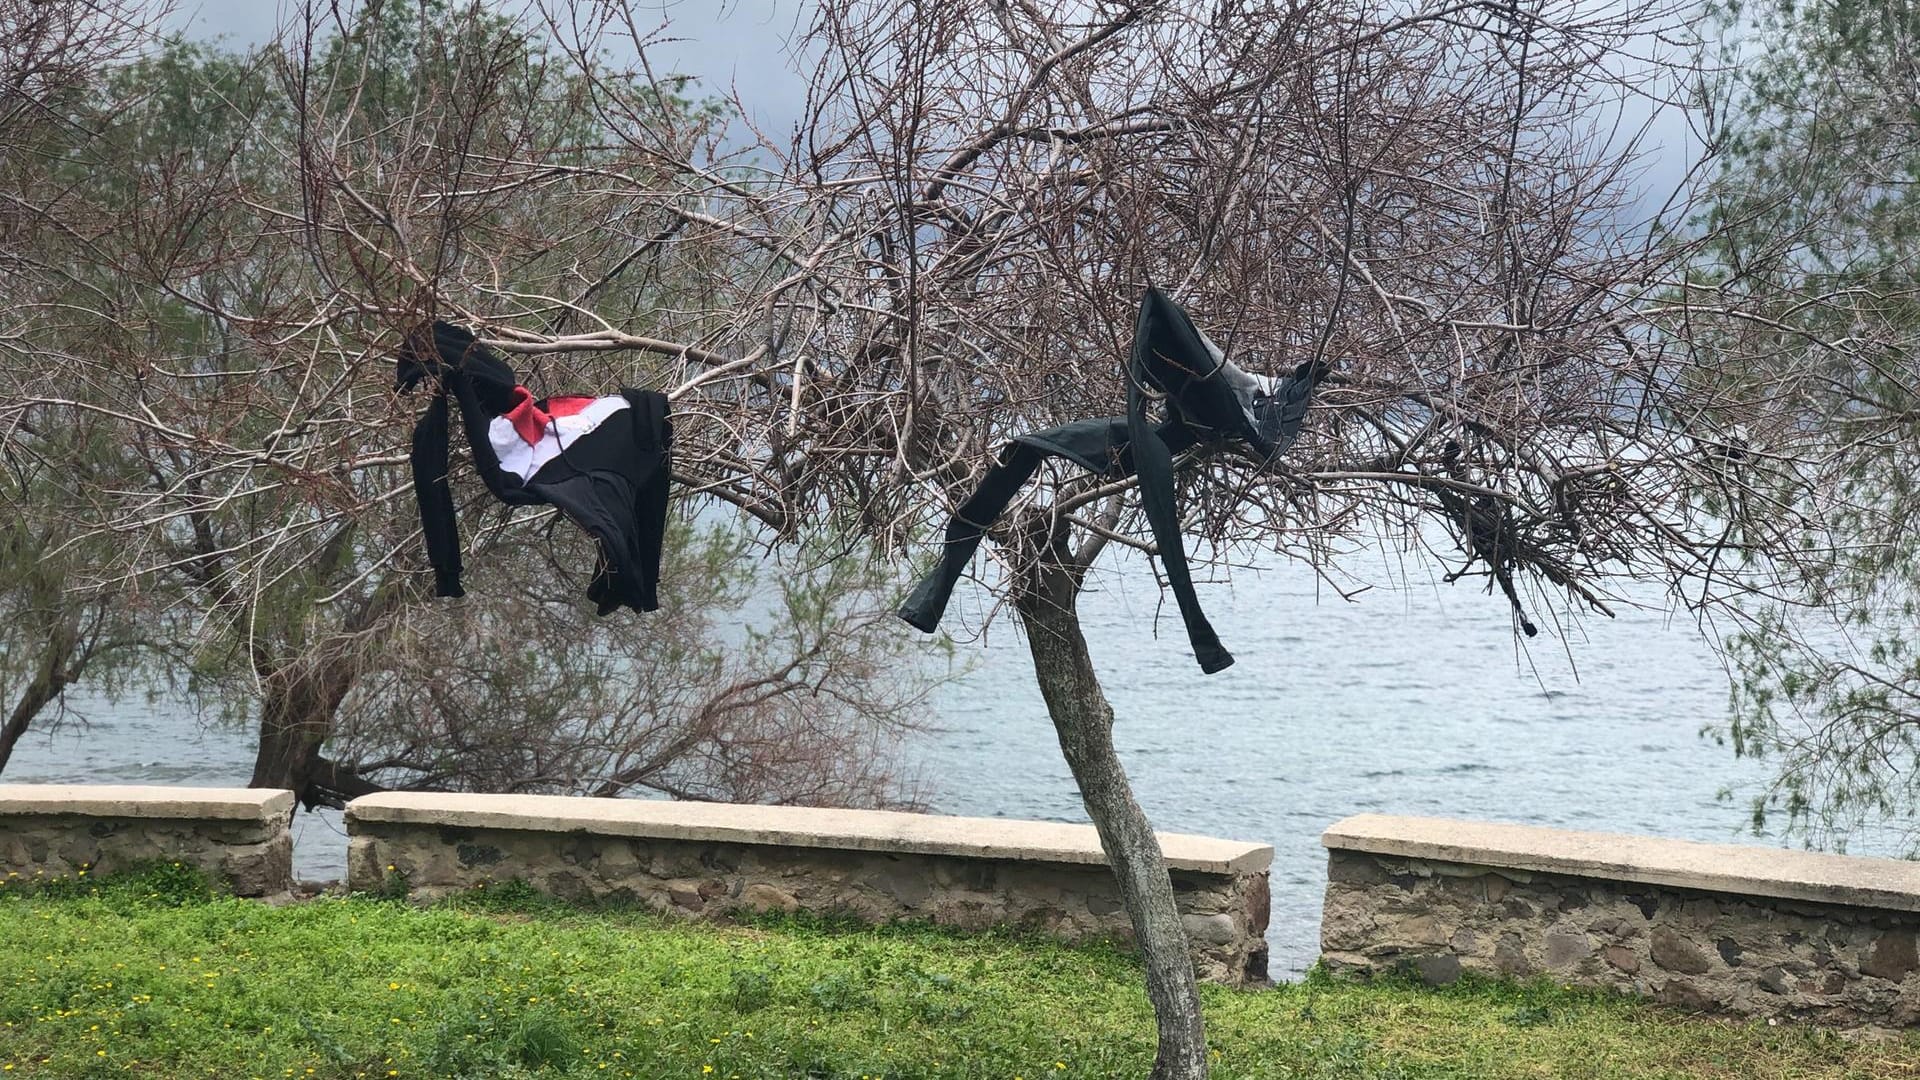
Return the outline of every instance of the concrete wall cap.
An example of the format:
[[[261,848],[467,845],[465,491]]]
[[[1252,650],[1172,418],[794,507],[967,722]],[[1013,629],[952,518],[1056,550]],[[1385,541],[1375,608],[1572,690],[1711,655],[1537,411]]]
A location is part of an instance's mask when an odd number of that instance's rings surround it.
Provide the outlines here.
[[[1748,845],[1733,845],[1507,824],[1369,813],[1350,817],[1325,830],[1320,841],[1329,849],[1723,893],[1902,911],[1920,911],[1920,863],[1904,860],[1825,854]]]
[[[292,791],[277,789],[65,784],[0,784],[0,817],[27,815],[74,815],[104,817],[270,821],[287,815],[295,801]]]
[[[601,834],[659,839],[874,851],[892,851],[1004,860],[1101,864],[1106,862],[1093,826],[1018,820],[953,817],[884,811],[530,795],[389,793],[364,796],[349,803],[345,814],[350,836],[361,822]],[[1269,845],[1163,832],[1158,836],[1170,869],[1227,874],[1264,870],[1270,865],[1274,851]]]

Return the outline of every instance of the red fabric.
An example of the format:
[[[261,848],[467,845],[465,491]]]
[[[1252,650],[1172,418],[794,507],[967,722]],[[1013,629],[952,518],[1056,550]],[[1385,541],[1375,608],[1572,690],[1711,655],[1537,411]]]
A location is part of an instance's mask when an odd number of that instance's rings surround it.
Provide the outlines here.
[[[508,419],[521,439],[529,445],[537,444],[545,432],[551,420],[550,414],[536,406],[530,392],[523,386],[516,386],[513,392],[513,406],[503,416]]]
[[[548,399],[544,410],[535,404],[530,391],[523,386],[516,386],[513,392],[513,406],[502,415],[512,424],[519,437],[530,446],[537,444],[546,433],[553,419],[577,414],[594,402],[597,398],[581,396],[567,396]]]

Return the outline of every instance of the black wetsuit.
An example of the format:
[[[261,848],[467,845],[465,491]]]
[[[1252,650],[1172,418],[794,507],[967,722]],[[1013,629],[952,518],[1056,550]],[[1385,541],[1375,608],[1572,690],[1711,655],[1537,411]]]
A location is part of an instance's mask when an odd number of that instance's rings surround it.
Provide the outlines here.
[[[1314,387],[1326,371],[1324,364],[1302,364],[1288,377],[1267,381],[1239,370],[1195,327],[1183,309],[1151,287],[1142,299],[1128,371],[1129,385],[1126,416],[1077,421],[1014,437],[949,523],[940,563],[917,585],[900,610],[900,617],[923,632],[933,632],[984,534],[1048,455],[1065,458],[1096,474],[1114,478],[1139,474],[1145,512],[1194,652],[1203,672],[1214,673],[1234,663],[1198,604],[1184,551],[1173,490],[1173,456],[1205,441],[1239,440],[1271,460],[1294,442],[1303,424]],[[1156,426],[1148,421],[1146,387],[1164,393],[1167,418]]]

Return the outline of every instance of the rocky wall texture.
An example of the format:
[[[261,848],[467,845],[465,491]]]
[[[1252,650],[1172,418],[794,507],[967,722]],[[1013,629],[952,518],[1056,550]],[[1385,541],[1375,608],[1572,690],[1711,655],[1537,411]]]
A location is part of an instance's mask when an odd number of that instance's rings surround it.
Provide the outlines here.
[[[1111,872],[1103,865],[790,846],[362,821],[351,820],[347,884],[356,891],[402,890],[423,900],[517,878],[562,899],[635,902],[672,915],[713,918],[736,912],[800,911],[849,916],[875,923],[908,918],[967,930],[1016,925],[1068,940],[1132,936]],[[1175,870],[1172,878],[1200,978],[1236,986],[1266,980],[1266,928],[1269,906],[1267,872],[1212,874]]]
[[[283,814],[262,821],[220,818],[102,816],[87,814],[11,814],[0,817],[0,877],[23,879],[106,874],[150,862],[177,862],[196,867],[237,895],[255,897],[285,893],[292,885],[292,843],[288,822]]]
[[[1920,913],[1729,894],[1337,850],[1329,851],[1329,879],[1322,919],[1322,962],[1337,972],[1407,971],[1433,984],[1451,983],[1464,972],[1520,978],[1546,977],[1560,983],[1635,994],[1689,1009],[1854,1025],[1911,1026],[1920,1022]]]

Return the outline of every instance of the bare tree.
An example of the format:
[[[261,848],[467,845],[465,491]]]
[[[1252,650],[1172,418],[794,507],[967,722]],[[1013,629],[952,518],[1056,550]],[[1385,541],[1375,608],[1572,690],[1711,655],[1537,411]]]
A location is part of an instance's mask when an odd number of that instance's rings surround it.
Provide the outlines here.
[[[671,358],[675,403],[713,421],[683,479],[785,534],[810,521],[855,530],[884,551],[912,552],[966,500],[1011,435],[1119,411],[1136,302],[1147,284],[1169,290],[1246,369],[1274,373],[1325,360],[1335,369],[1294,455],[1278,466],[1234,446],[1199,444],[1179,457],[1180,505],[1201,550],[1222,567],[1256,545],[1315,561],[1359,543],[1422,544],[1450,532],[1459,544],[1457,571],[1501,590],[1529,634],[1589,611],[1611,614],[1611,576],[1679,583],[1712,566],[1724,533],[1694,481],[1714,469],[1664,340],[1647,318],[1677,254],[1647,240],[1628,214],[1636,140],[1612,129],[1626,103],[1679,81],[1666,41],[1686,38],[1676,10],[1662,5],[1306,5],[822,0],[797,51],[813,78],[799,129],[730,157],[718,142],[682,143],[644,116],[672,87],[646,61],[654,28],[629,5],[551,6],[548,26],[616,140],[606,162],[528,161],[494,183],[585,186],[563,200],[583,222],[654,213],[657,232],[630,231],[635,259],[668,249],[680,266],[724,257],[754,266],[643,331],[604,309],[602,274],[565,296],[475,291],[503,315],[492,341],[522,356],[562,357],[629,348]],[[1149,554],[1130,478],[1060,469],[1024,497],[988,533],[1000,574],[992,589],[1025,627],[1045,701],[1126,898],[1161,1028],[1156,1077],[1204,1076],[1204,1036],[1183,934],[1153,832],[1130,792],[1076,613],[1077,596],[1114,544]],[[406,264],[403,229],[373,228],[384,265]],[[609,41],[639,54],[631,70],[608,66]]]
[[[98,686],[111,687],[135,665],[145,643],[140,617],[145,604],[140,596],[87,587],[88,560],[101,556],[105,545],[79,535],[62,512],[88,474],[71,468],[75,461],[98,461],[107,456],[97,441],[108,436],[103,425],[82,423],[57,431],[34,430],[23,422],[0,441],[6,449],[4,471],[0,473],[0,506],[8,507],[8,520],[0,528],[0,662],[0,772],[30,728],[57,724],[65,715],[64,692],[84,676]]]
[[[5,0],[0,3],[0,134],[0,161],[11,163],[15,155],[33,156],[40,136],[49,128],[59,128],[71,120],[68,108],[72,96],[85,90],[105,67],[128,59],[152,42],[156,28],[169,16],[175,5],[169,1],[156,3],[143,0],[94,0],[84,3],[37,0]]]
[[[912,782],[895,771],[901,737],[919,727],[914,715],[930,683],[908,675],[914,662],[890,615],[897,576],[877,573],[856,557],[817,561],[776,553],[763,557],[738,529],[680,527],[670,542],[662,574],[661,607],[636,628],[594,616],[554,583],[570,577],[536,556],[495,552],[460,605],[414,605],[350,694],[334,728],[332,744],[345,759],[380,768],[393,786],[614,795],[649,793],[684,799],[836,806],[911,805]],[[579,566],[592,564],[583,542],[560,547]],[[508,646],[538,662],[501,653]]]
[[[1243,368],[1277,374],[1314,359],[1335,364],[1301,445],[1279,466],[1230,445],[1198,445],[1179,458],[1181,511],[1202,550],[1229,566],[1236,550],[1264,546],[1316,561],[1355,543],[1421,544],[1449,529],[1461,543],[1457,576],[1481,576],[1550,628],[1581,611],[1611,612],[1610,575],[1676,580],[1701,567],[1714,543],[1712,517],[1687,495],[1699,445],[1672,423],[1667,355],[1641,314],[1671,255],[1636,238],[1625,210],[1634,140],[1605,132],[1623,101],[1674,75],[1663,56],[1627,62],[1622,51],[1677,20],[1659,5],[1378,5],[826,2],[819,4],[802,51],[814,71],[808,109],[793,140],[768,140],[755,179],[712,178],[707,216],[773,250],[780,268],[759,303],[773,332],[740,342],[728,377],[772,389],[764,458],[779,470],[781,506],[856,522],[874,541],[906,550],[957,511],[1012,435],[1120,411],[1135,308],[1147,284],[1170,291]],[[988,533],[1000,574],[988,584],[1023,624],[1060,743],[1122,886],[1161,1029],[1156,1078],[1205,1075],[1204,1036],[1183,934],[1159,850],[1112,747],[1113,714],[1090,663],[1075,601],[1111,546],[1147,551],[1129,478],[1062,468],[1021,499]]]

